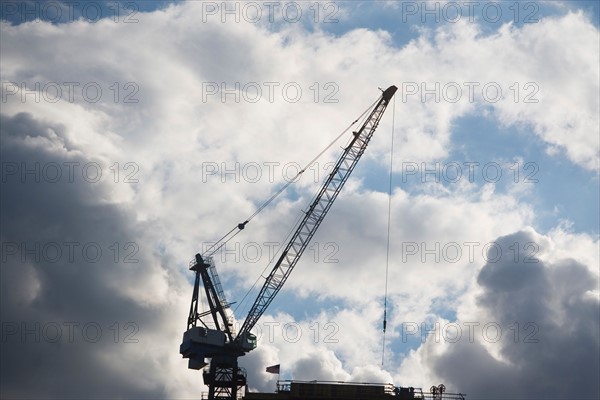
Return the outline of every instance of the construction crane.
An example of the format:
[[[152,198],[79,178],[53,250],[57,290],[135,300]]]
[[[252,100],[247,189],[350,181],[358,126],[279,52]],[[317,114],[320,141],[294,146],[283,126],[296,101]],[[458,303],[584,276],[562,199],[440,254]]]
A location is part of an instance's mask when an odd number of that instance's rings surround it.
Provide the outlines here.
[[[190,263],[190,270],[195,271],[195,280],[187,326],[180,349],[180,354],[189,359],[188,368],[198,370],[210,365],[203,373],[204,382],[209,388],[208,399],[237,399],[237,395],[246,384],[246,372],[238,366],[238,358],[256,348],[256,336],[250,332],[283,286],[364,152],[388,105],[397,90],[397,86],[389,86],[381,95],[359,129],[353,133],[353,137],[346,147],[325,182],[316,195],[281,253],[264,283],[245,320],[236,335],[233,329],[233,322],[227,315],[226,310],[232,304],[227,302],[212,258],[198,254]],[[202,281],[210,311],[198,313],[199,290],[200,281]],[[201,318],[212,315],[214,327],[210,327]],[[242,230],[248,221],[238,225],[237,229]]]

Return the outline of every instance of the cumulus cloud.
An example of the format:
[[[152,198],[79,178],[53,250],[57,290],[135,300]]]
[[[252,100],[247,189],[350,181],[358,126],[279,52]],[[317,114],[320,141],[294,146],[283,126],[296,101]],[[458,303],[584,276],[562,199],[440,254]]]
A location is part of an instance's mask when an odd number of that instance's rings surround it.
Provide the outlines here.
[[[133,213],[118,205],[105,202],[110,183],[95,180],[97,170],[86,177],[80,174],[85,165],[93,162],[68,144],[66,127],[36,119],[29,114],[18,114],[13,117],[3,117],[1,122],[3,175],[2,192],[2,386],[3,396],[14,397],[59,395],[64,398],[104,397],[163,397],[169,394],[169,382],[150,381],[147,377],[163,367],[154,360],[163,357],[163,343],[177,344],[176,329],[161,327],[168,319],[169,310],[183,311],[180,291],[185,282],[168,272],[173,259],[158,253],[156,245],[160,238],[147,230],[151,224],[137,224]],[[146,366],[135,373],[123,363],[133,361]],[[70,177],[65,162],[73,168]]]
[[[139,15],[139,23],[89,22],[1,24],[2,67],[2,257],[2,397],[195,397],[203,389],[198,371],[187,371],[178,351],[191,289],[186,261],[206,243],[249,215],[285,178],[282,167],[291,162],[304,165],[377,97],[376,87],[396,83],[498,82],[507,94],[514,81],[538,83],[540,103],[513,102],[509,97],[490,104],[479,93],[471,103],[465,94],[458,103],[422,101],[420,94],[396,99],[396,127],[402,143],[396,160],[440,161],[453,147],[453,124],[462,117],[492,112],[502,124],[530,128],[553,151],[560,148],[574,164],[594,170],[598,149],[598,78],[592,67],[598,58],[597,30],[583,13],[573,12],[522,28],[507,25],[487,37],[476,24],[461,23],[419,32],[418,38],[398,49],[388,31],[360,28],[336,35],[297,24],[222,24],[217,17],[201,24],[201,2],[186,2]],[[492,184],[482,187],[466,185],[451,192],[415,194],[400,187],[393,194],[392,249],[389,332],[392,341],[398,340],[402,322],[437,317],[434,303],[440,299],[461,300],[473,315],[485,312],[508,323],[513,317],[534,318],[542,333],[572,323],[568,334],[547,339],[571,364],[585,359],[578,351],[563,352],[576,339],[586,344],[597,330],[587,313],[594,311],[596,295],[589,282],[597,242],[558,228],[550,233],[541,263],[526,270],[487,264],[479,258],[437,262],[418,253],[404,260],[406,243],[430,246],[470,242],[487,243],[498,238],[506,247],[511,234],[535,224],[536,212],[516,194],[499,195]],[[317,235],[319,253],[307,254],[281,293],[307,300],[340,302],[337,309],[307,311],[298,322],[305,333],[299,341],[261,339],[261,347],[244,359],[252,389],[272,391],[275,377],[264,372],[265,366],[280,363],[297,379],[374,380],[426,387],[442,378],[465,392],[493,388],[498,376],[512,377],[508,362],[527,370],[544,363],[539,352],[525,359],[506,342],[496,350],[480,343],[451,345],[445,352],[427,344],[407,356],[404,368],[397,367],[407,349],[389,350],[394,364],[379,368],[381,312],[387,197],[363,187],[364,171],[357,170]],[[318,184],[309,178],[253,221],[250,242],[264,243],[282,238]],[[260,274],[268,257],[254,263],[227,261],[219,265],[229,298],[238,300]],[[245,101],[244,94],[207,94],[207,83],[234,88],[256,81],[264,95],[256,102]],[[338,324],[337,342],[314,341],[313,322]],[[255,182],[225,173],[237,165],[259,164],[263,178]],[[388,151],[387,136],[377,135],[365,157],[380,163]],[[48,101],[48,92],[35,101],[35,84],[57,83],[64,91],[58,102]],[[462,356],[480,367],[460,376],[446,365]],[[298,84],[304,93],[297,103],[285,101],[281,88],[286,82]],[[81,337],[80,328],[91,321],[103,329],[98,344]],[[20,171],[38,166],[42,175],[58,165],[63,175],[57,182]],[[87,242],[103,250],[97,263],[80,251]],[[273,311],[263,322],[296,322],[292,316]],[[102,97],[94,103],[82,89],[87,84],[101,88]],[[530,376],[522,376],[510,394],[525,393]],[[97,182],[81,172],[84,165],[103,172]],[[63,338],[56,343],[47,340],[57,322]],[[481,298],[468,300],[463,296],[474,287],[481,287]],[[33,330],[39,321],[39,342],[34,331],[21,338],[22,323]],[[68,323],[76,323],[74,343],[68,342]],[[548,394],[561,383],[579,383],[556,377],[556,385],[542,389]],[[392,120],[385,118],[377,132],[390,132]],[[266,82],[279,83],[270,102]],[[78,82],[70,100],[65,82]],[[79,242],[71,261],[67,243]],[[276,163],[274,178],[270,179],[267,163]],[[56,242],[63,253],[51,263]],[[531,290],[539,291],[539,302],[525,295]],[[321,167],[336,157],[328,152],[321,161]],[[527,351],[551,348],[541,342]],[[325,94],[332,94],[337,102],[324,102]],[[478,385],[466,378],[480,376]],[[76,168],[70,181],[69,165]]]
[[[463,322],[462,338],[455,341],[455,332],[435,341],[433,336],[407,359],[402,367],[409,369],[420,364],[428,366],[429,374],[478,398],[497,398],[500,392],[503,398],[537,397],[550,399],[575,398],[598,398],[600,388],[597,378],[600,370],[597,354],[600,350],[598,340],[599,334],[598,315],[600,311],[597,264],[583,264],[574,257],[548,261],[548,247],[561,247],[565,244],[554,237],[543,236],[530,229],[501,237],[496,240],[503,253],[510,256],[484,265],[477,277],[477,288],[459,310],[458,321],[469,322],[473,330],[468,333]],[[520,254],[515,258],[515,244],[527,247],[531,245],[529,254]],[[590,237],[582,242],[595,243]]]

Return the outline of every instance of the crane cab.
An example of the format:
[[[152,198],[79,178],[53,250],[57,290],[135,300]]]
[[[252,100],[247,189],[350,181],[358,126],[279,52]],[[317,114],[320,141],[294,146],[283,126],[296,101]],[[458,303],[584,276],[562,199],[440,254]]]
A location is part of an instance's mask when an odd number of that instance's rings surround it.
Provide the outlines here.
[[[205,359],[221,353],[226,341],[226,337],[223,332],[216,330],[208,329],[201,327],[193,327],[183,334],[183,340],[180,346],[180,354],[185,358],[189,358],[188,368],[198,370],[203,368],[208,364]]]
[[[249,332],[244,332],[240,337],[239,342],[241,347],[244,352],[248,352],[256,348],[257,344],[257,340],[256,335],[253,334]]]

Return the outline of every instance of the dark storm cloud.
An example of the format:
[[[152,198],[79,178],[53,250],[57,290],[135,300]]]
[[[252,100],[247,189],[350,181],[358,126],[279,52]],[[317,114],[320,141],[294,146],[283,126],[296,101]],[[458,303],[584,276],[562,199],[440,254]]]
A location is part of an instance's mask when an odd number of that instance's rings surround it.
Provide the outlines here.
[[[148,334],[163,320],[163,314],[149,307],[144,307],[114,288],[119,286],[144,284],[145,276],[157,273],[150,247],[142,243],[142,228],[131,213],[105,201],[108,184],[87,182],[81,175],[81,169],[76,169],[71,183],[65,167],[61,179],[55,182],[56,172],[48,168],[44,176],[43,168],[54,163],[64,167],[63,162],[79,163],[80,167],[91,161],[85,158],[63,138],[64,127],[36,120],[31,115],[22,113],[11,117],[1,116],[1,159],[3,171],[1,196],[1,237],[2,247],[1,292],[2,345],[1,360],[1,398],[87,398],[91,397],[164,398],[166,394],[163,384],[140,385],[148,365],[120,365],[111,355],[134,350],[143,358],[152,356],[153,343],[148,341]],[[123,247],[132,242],[140,249],[130,258],[138,263],[124,263],[124,256],[134,251]],[[22,169],[36,170],[37,163],[40,172],[21,175]],[[121,249],[115,262],[115,251],[110,249],[116,242]],[[97,258],[96,249],[101,249],[103,255]],[[87,243],[88,254],[82,250]]]
[[[600,395],[599,369],[600,339],[599,319],[600,311],[598,300],[589,293],[598,288],[598,280],[587,267],[572,259],[561,260],[554,263],[544,262],[531,262],[534,251],[514,257],[514,244],[536,243],[536,238],[528,232],[520,232],[497,239],[504,256],[499,262],[485,264],[478,277],[478,283],[485,290],[478,300],[478,306],[501,327],[515,326],[516,322],[520,324],[520,334],[517,340],[513,331],[505,332],[500,343],[500,355],[505,362],[499,361],[490,355],[480,343],[463,341],[450,345],[448,351],[434,360],[435,372],[441,377],[467,393],[473,398],[534,399],[597,399]],[[527,323],[531,324],[526,331],[522,329]]]

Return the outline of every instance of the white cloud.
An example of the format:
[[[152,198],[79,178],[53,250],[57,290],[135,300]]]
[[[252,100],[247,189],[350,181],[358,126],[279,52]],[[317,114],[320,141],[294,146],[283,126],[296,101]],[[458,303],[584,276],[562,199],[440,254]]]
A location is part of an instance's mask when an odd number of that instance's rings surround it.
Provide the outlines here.
[[[317,30],[305,31],[300,24],[282,24],[276,29],[250,24],[199,23],[200,4],[190,2],[139,15],[140,23],[127,25],[104,20],[92,25],[82,21],[58,25],[36,22],[12,26],[2,22],[2,82],[57,83],[63,88],[63,98],[55,103],[12,94],[2,106],[3,161],[99,163],[104,173],[102,181],[94,186],[79,178],[73,185],[20,185],[18,176],[3,187],[3,241],[95,240],[108,248],[114,241],[139,243],[139,264],[109,263],[86,271],[67,263],[58,268],[34,262],[3,265],[3,318],[36,321],[94,318],[102,323],[138,321],[143,344],[133,345],[75,346],[62,351],[46,348],[44,354],[73,364],[67,372],[85,374],[79,365],[89,362],[102,377],[82,376],[82,386],[71,397],[121,394],[142,397],[190,397],[201,392],[198,372],[187,370],[177,351],[191,290],[186,263],[200,247],[246,217],[281,182],[284,163],[306,163],[377,97],[376,87],[401,83],[498,82],[507,95],[512,84],[537,83],[540,103],[513,102],[509,95],[497,103],[469,102],[465,92],[460,102],[421,102],[419,96],[396,96],[397,162],[442,160],[455,145],[452,126],[462,117],[491,111],[501,123],[530,129],[552,149],[562,149],[573,163],[592,170],[597,168],[598,122],[597,30],[582,13],[571,13],[522,28],[507,26],[487,37],[476,25],[463,22],[426,32],[403,48],[396,48],[388,31],[359,29],[336,36]],[[322,324],[335,322],[339,328],[339,342],[329,344],[305,334],[298,342],[267,342],[247,357],[252,389],[269,390],[275,378],[263,372],[265,366],[280,363],[299,379],[395,380],[400,385],[430,387],[441,375],[436,366],[462,351],[487,357],[488,348],[441,350],[428,344],[409,354],[402,367],[379,368],[387,199],[382,193],[366,190],[358,178],[350,181],[315,238],[323,246],[315,266],[308,251],[284,289],[297,296],[342,300],[338,310],[310,310],[300,326],[309,333],[313,316]],[[475,261],[437,262],[418,253],[403,262],[403,244],[429,245],[459,243],[466,254],[465,242],[487,243],[534,225],[537,212],[515,193],[499,195],[491,184],[480,189],[466,184],[451,190],[413,194],[398,188],[394,193],[389,295],[394,305],[389,321],[390,339],[397,340],[400,323],[435,317],[434,303],[441,298],[452,308],[456,298],[476,317],[480,306],[468,294],[483,263],[480,246]],[[251,223],[242,240],[263,243],[281,239],[317,184],[307,179],[296,187],[298,200],[283,199]],[[560,227],[548,233],[543,265],[572,267],[569,257],[586,266],[598,265],[597,241]],[[9,359],[23,359],[14,366],[11,386],[3,380],[3,394],[67,396],[62,385],[27,386],[22,375],[37,350],[23,345],[25,353],[12,352]],[[265,178],[256,183],[206,173],[207,166],[230,167],[257,162],[266,178],[269,162],[277,163],[274,182]],[[221,275],[242,293],[263,270],[266,259],[256,263],[220,263]],[[264,93],[259,102],[233,101],[233,97],[203,96],[203,84],[212,83],[229,87],[256,82]],[[391,124],[391,106],[364,158],[386,162]],[[68,100],[64,82],[79,82],[79,89],[91,81],[103,89],[98,103],[86,101],[77,89],[73,103]],[[483,378],[493,379],[506,370],[492,357],[481,363]],[[297,84],[303,91],[299,103],[285,102],[281,88],[287,83]],[[262,322],[295,322],[290,315],[266,315]],[[468,391],[469,382],[447,375],[456,390]],[[273,103],[267,99],[267,82],[278,82]],[[133,162],[137,184],[122,182]],[[588,304],[598,292],[588,289],[590,298],[574,297],[575,304]],[[44,376],[43,368],[59,370],[57,364],[45,363],[32,376]],[[112,166],[118,161],[120,176],[115,183]],[[324,103],[324,95],[332,93],[337,103]],[[555,301],[569,298],[557,288]],[[123,102],[129,93],[138,103]],[[120,89],[116,104],[114,82]],[[321,164],[334,159],[327,153]],[[316,81],[320,98],[314,100]],[[324,263],[327,256],[340,262]]]

